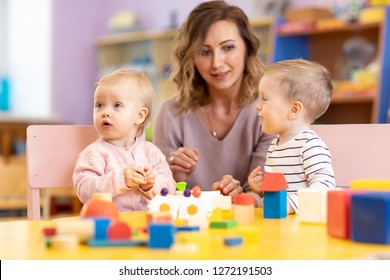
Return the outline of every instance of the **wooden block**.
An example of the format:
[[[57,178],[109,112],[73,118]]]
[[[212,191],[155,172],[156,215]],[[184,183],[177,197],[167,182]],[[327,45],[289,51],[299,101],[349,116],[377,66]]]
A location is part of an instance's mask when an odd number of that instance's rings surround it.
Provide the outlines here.
[[[226,229],[233,228],[237,227],[237,221],[233,220],[227,220],[223,221],[214,221],[210,223],[210,228],[219,228]]]
[[[56,225],[56,234],[59,235],[73,235],[77,236],[80,241],[80,242],[84,242],[88,240],[93,238],[95,234],[95,223],[94,219],[85,219],[73,220],[67,219],[65,220],[57,220]]]
[[[239,225],[248,224],[254,224],[254,206],[253,204],[247,205],[233,204],[232,210],[233,214],[233,219],[236,220]]]
[[[301,189],[297,191],[299,208],[299,221],[306,223],[317,223],[326,224],[327,220],[327,190],[322,190],[306,188],[307,189]]]
[[[352,194],[362,192],[358,190],[345,189],[337,188],[338,189],[329,190],[327,193],[327,231],[328,235],[333,237],[346,239],[350,238],[350,204]]]
[[[107,229],[107,235],[108,239],[113,240],[123,240],[130,239],[131,237],[131,230],[129,226],[129,225],[124,222],[116,220],[113,221],[112,220]]]
[[[143,246],[147,245],[147,240],[138,239],[134,240],[115,240],[101,239],[99,240],[93,239],[89,241],[88,240],[88,245],[92,247],[126,247]]]
[[[213,196],[212,199],[212,210],[219,208],[222,210],[230,210],[232,205],[232,197],[230,196],[226,196],[220,195],[218,196]]]
[[[280,190],[282,191],[270,192],[264,192],[263,209],[263,217],[266,218],[285,218],[287,215],[287,191],[285,190]]]
[[[243,238],[241,237],[228,237],[224,239],[224,244],[227,246],[232,247],[242,245],[243,241]]]
[[[65,235],[57,235],[51,238],[50,239],[50,248],[60,250],[74,250],[78,248],[79,246],[79,240],[77,236],[75,235],[67,234],[63,234]]]
[[[149,248],[156,249],[168,249],[174,244],[175,238],[175,227],[174,225],[170,223],[165,224],[161,223],[151,223],[148,230],[149,234],[149,242],[148,244]]]
[[[96,218],[94,219],[95,223],[94,238],[95,239],[107,239],[107,229],[111,221],[110,219],[106,218]]]
[[[388,179],[357,179],[351,181],[350,188],[356,190],[371,190],[386,191],[390,191],[390,180]]]
[[[354,194],[351,195],[351,240],[358,242],[363,242],[381,244],[390,244],[390,192],[380,192],[376,191],[374,192],[369,192]]]

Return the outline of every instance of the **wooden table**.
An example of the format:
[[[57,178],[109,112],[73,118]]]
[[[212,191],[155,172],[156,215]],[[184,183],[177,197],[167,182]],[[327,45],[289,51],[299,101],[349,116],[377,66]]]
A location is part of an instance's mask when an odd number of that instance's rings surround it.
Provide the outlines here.
[[[0,259],[6,260],[17,259],[38,259],[42,260],[69,259],[80,260],[84,259],[95,260],[180,260],[235,260],[239,259],[246,260],[260,259],[267,260],[317,260],[364,259],[380,253],[390,254],[390,245],[365,244],[329,237],[326,232],[326,224],[301,224],[297,215],[291,215],[283,219],[262,219],[262,209],[255,209],[255,224],[248,226],[239,226],[234,229],[209,229],[198,232],[188,233],[177,233],[175,246],[168,250],[155,250],[143,247],[101,248],[90,247],[81,244],[78,249],[69,251],[50,249],[46,248],[42,233],[42,229],[54,223],[53,221],[12,221],[0,222]],[[120,218],[134,228],[146,225],[146,212],[134,212],[132,213],[121,213]],[[228,247],[223,244],[223,239],[229,236],[244,236],[244,243],[238,247]],[[192,243],[192,250],[183,249],[183,242]]]

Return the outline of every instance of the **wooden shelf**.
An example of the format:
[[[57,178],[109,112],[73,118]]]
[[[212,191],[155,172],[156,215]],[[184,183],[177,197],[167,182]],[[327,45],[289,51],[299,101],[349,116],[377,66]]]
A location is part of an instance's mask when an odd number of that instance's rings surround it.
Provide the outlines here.
[[[375,46],[375,58],[371,61],[379,64],[378,74],[377,87],[370,88],[366,88],[360,92],[355,90],[359,89],[358,85],[354,88],[351,81],[351,89],[346,88],[344,92],[336,86],[331,104],[326,114],[318,121],[322,123],[367,123],[386,122],[390,96],[390,83],[383,74],[386,69],[389,69],[390,57],[390,7],[386,7],[386,15],[383,22],[371,23],[350,23],[343,25],[333,27],[328,29],[324,28],[318,29],[314,27],[299,31],[277,30],[275,37],[275,52],[273,58],[273,62],[287,59],[302,58],[318,62],[323,65],[329,70],[334,81],[338,81],[347,80],[351,73],[352,67],[346,67],[344,50],[347,42],[354,38],[362,38],[368,42]]]
[[[371,31],[379,29],[381,25],[381,23],[371,23],[367,24],[357,23],[353,23],[351,24],[346,24],[345,26],[341,26],[327,29],[319,29],[315,28],[306,30],[298,31],[286,32],[282,31],[278,31],[278,35],[281,36],[287,37],[292,36],[308,36],[328,34],[334,34],[340,32],[345,32],[352,33],[356,31],[360,32],[364,30],[371,30]]]
[[[105,37],[98,38],[96,44],[99,47],[109,46],[113,45],[133,43],[142,41],[146,41],[166,39],[173,39],[177,33],[177,29],[172,29],[161,32],[142,32],[142,31],[123,34],[113,35]]]

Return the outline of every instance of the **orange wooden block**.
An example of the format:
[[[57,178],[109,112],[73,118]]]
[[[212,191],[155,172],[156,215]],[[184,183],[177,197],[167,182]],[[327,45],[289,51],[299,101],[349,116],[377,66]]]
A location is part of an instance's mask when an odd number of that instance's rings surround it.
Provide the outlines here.
[[[119,212],[117,208],[113,203],[103,200],[97,199],[93,199],[83,205],[80,214],[81,217],[86,218],[86,217],[91,218],[97,217],[113,219],[113,220],[117,220],[119,216]]]
[[[155,223],[161,222],[164,223],[168,222],[172,222],[173,219],[171,213],[169,212],[148,212],[147,215],[147,222],[148,224],[152,222]]]
[[[327,231],[328,235],[339,238],[348,239],[350,238],[350,207],[351,195],[355,193],[362,192],[358,190],[344,189],[342,190],[338,189],[333,190],[329,190],[327,193]]]

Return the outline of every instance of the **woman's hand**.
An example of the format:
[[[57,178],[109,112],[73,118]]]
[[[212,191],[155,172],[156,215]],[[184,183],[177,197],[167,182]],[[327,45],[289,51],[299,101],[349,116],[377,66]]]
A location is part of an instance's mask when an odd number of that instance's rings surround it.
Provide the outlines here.
[[[198,161],[198,152],[196,149],[192,149],[184,147],[182,147],[175,151],[170,153],[170,157],[168,159],[168,163],[171,170],[174,178],[176,182],[182,181],[186,180],[188,175],[194,171]]]
[[[232,196],[237,194],[241,194],[243,191],[243,189],[240,184],[239,180],[234,179],[231,175],[224,175],[219,181],[212,184],[212,190],[220,190],[223,195],[228,195]]]

